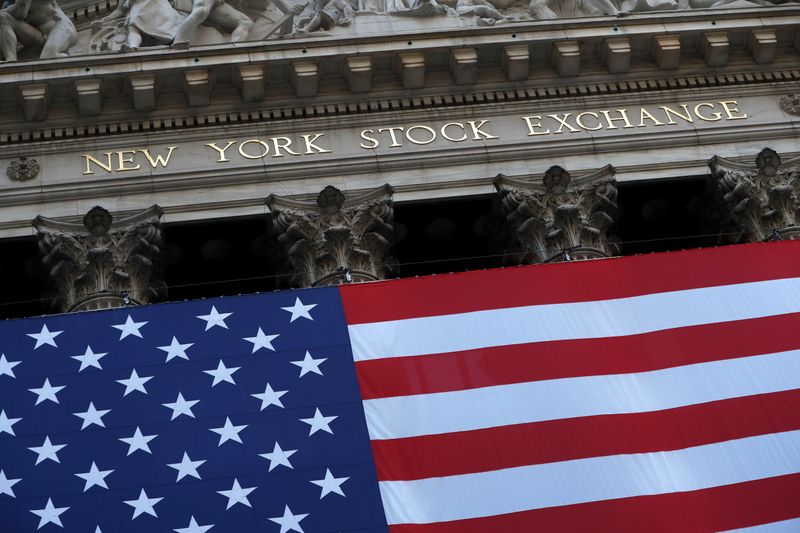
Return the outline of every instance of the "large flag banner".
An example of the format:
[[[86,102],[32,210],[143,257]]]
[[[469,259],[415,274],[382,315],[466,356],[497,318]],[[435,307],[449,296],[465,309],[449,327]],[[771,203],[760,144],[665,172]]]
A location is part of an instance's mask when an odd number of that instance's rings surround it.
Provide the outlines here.
[[[0,322],[0,531],[239,533],[274,532],[625,532],[800,531],[800,242],[778,242],[573,263],[523,267],[355,285],[155,305]]]

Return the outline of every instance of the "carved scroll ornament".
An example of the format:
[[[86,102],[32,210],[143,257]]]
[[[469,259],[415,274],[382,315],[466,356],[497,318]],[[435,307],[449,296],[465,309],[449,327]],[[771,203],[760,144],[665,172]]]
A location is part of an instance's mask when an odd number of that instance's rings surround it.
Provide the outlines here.
[[[798,214],[800,207],[800,157],[783,162],[778,154],[770,148],[765,148],[756,156],[755,165],[748,165],[715,156],[709,162],[723,216],[734,233],[733,241],[750,242],[800,238],[800,221]]]
[[[48,277],[53,285],[55,305],[62,311],[74,311],[123,306],[132,303],[148,303],[159,291],[161,284],[152,280],[155,258],[159,255],[161,241],[160,218],[164,212],[157,205],[133,215],[115,220],[108,211],[98,206],[89,211],[84,217],[82,224],[38,217],[32,222],[38,233],[38,242],[44,265],[48,268]]]
[[[569,173],[558,165],[547,170],[540,184],[499,175],[494,183],[501,196],[502,207],[513,235],[507,251],[516,263],[539,263],[607,257],[618,253],[618,246],[607,236],[617,208],[617,192],[613,166],[607,166],[597,171],[578,177],[573,181]]]
[[[331,186],[326,187],[318,196],[316,202],[304,202],[272,195],[265,200],[272,213],[274,227],[280,241],[286,249],[289,260],[295,271],[295,283],[302,287],[336,284],[344,282],[382,279],[386,275],[387,253],[393,234],[392,188],[386,185],[370,192],[346,198],[342,192]]]

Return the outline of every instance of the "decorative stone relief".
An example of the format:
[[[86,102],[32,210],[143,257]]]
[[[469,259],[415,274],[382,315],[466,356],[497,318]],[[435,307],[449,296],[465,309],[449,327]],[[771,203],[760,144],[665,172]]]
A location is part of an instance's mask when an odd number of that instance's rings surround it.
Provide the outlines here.
[[[162,285],[151,280],[155,258],[159,254],[161,241],[160,218],[163,212],[159,206],[153,206],[136,214],[115,220],[107,210],[98,206],[93,208],[84,216],[82,224],[55,220],[39,216],[32,222],[38,233],[38,242],[44,265],[48,268],[48,276],[53,285],[55,305],[60,311],[77,311],[117,307],[133,304],[147,303],[159,293]]]
[[[554,166],[545,172],[541,183],[511,178],[500,175],[493,181],[501,197],[501,203],[511,231],[511,241],[508,248],[508,257],[516,263],[542,263],[607,257],[618,253],[618,246],[608,235],[617,207],[617,192],[613,166],[609,166],[573,179],[567,171],[558,166]]]
[[[723,229],[723,233],[733,232],[733,242],[753,242],[773,240],[800,240],[800,218],[797,213],[800,208],[800,157],[783,162],[778,154],[770,148],[765,148],[756,157],[755,166],[739,163],[716,156],[709,161],[713,179],[716,183],[717,196],[725,219],[729,227]]]
[[[26,181],[35,178],[38,174],[40,170],[40,166],[36,159],[29,159],[24,156],[12,161],[7,168],[7,174],[10,179],[16,181]]]
[[[205,45],[301,36],[353,36],[382,34],[386,31],[406,32],[420,30],[454,29],[510,23],[535,19],[552,19],[613,16],[668,10],[689,9],[765,7],[780,4],[784,0],[311,0],[306,2],[299,0],[119,0],[114,10],[106,16],[98,17],[78,32],[56,0],[0,0],[0,59],[15,62],[20,52],[23,59],[44,58],[91,53],[134,50],[138,48],[165,45],[183,48],[193,45]]]
[[[800,115],[800,95],[789,94],[781,98],[780,103],[782,109],[787,113],[795,115]]]
[[[279,241],[286,248],[289,261],[295,271],[295,283],[301,287],[328,285],[381,279],[385,277],[389,260],[387,253],[393,233],[393,222],[392,189],[389,184],[369,192],[348,198],[339,190],[330,185],[321,191],[315,202],[299,201],[272,195],[265,200],[272,213],[274,226]]]
[[[77,31],[73,23],[60,7],[56,0],[17,0],[0,9],[0,53],[6,61],[16,61],[18,57],[18,48],[22,47],[24,51],[33,50],[38,51],[38,57],[46,59],[67,55],[67,50],[77,42]]]

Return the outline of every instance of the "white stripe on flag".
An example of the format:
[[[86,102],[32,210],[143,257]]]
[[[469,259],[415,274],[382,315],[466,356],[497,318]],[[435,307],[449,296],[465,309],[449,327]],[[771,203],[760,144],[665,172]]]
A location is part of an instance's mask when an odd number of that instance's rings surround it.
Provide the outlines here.
[[[702,363],[639,373],[566,378],[430,394],[372,399],[363,402],[371,439],[389,439],[472,430],[492,427],[595,415],[649,412],[732,398],[796,389],[800,388],[800,349],[785,352]]]
[[[793,519],[770,523],[749,527],[732,530],[728,530],[723,533],[795,533],[800,532],[800,518]]]
[[[748,319],[800,311],[800,277],[654,294],[610,300],[531,306],[353,325],[348,326],[355,361],[364,360],[441,353],[495,346],[567,339],[621,336],[695,325]]]
[[[674,451],[610,456],[575,460],[471,474],[410,481],[381,481],[380,488],[389,524],[428,523],[492,516],[542,508],[621,498],[698,490],[800,472],[800,430],[727,441]]]

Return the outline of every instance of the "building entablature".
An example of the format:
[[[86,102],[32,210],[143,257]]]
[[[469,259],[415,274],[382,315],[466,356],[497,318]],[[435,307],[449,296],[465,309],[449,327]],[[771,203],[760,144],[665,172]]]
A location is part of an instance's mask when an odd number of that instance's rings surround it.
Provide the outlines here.
[[[26,137],[28,131],[57,129],[137,118],[170,120],[227,112],[234,106],[239,114],[269,110],[303,116],[342,111],[369,112],[392,100],[476,95],[490,91],[536,91],[592,94],[592,86],[626,81],[681,86],[692,87],[692,81],[678,81],[696,75],[732,76],[795,68],[800,47],[800,7],[776,6],[762,8],[656,12],[619,18],[599,17],[572,20],[520,21],[492,27],[444,29],[433,27],[375,35],[352,33],[197,46],[182,51],[164,46],[114,53],[98,53],[51,59],[0,63],[0,91],[6,102],[18,101],[20,106],[7,105],[0,126],[4,143]]]

